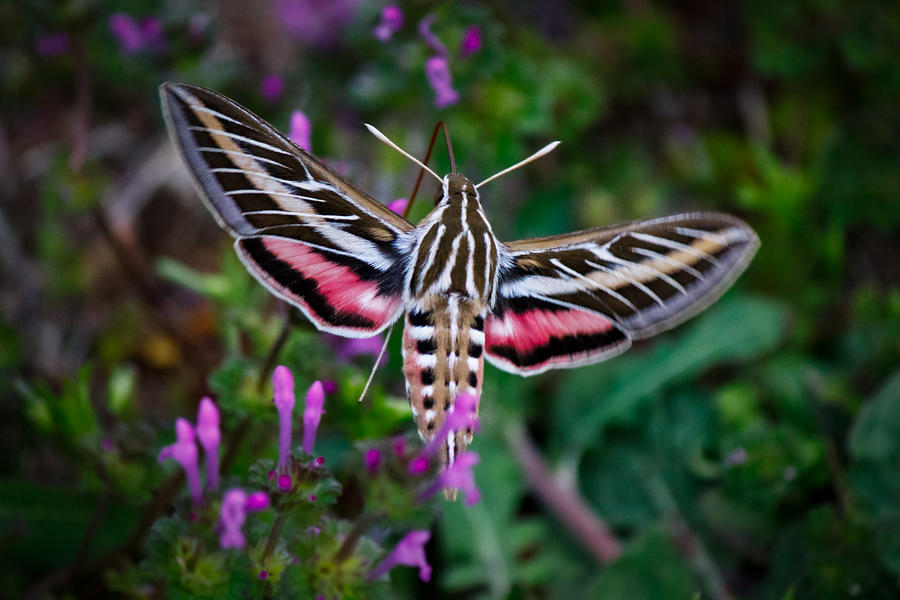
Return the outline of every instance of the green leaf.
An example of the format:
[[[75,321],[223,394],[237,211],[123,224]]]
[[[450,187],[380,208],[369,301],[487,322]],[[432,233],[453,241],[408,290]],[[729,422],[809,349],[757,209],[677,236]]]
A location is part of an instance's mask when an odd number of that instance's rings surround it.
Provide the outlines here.
[[[851,484],[856,494],[871,514],[875,529],[875,545],[882,563],[894,576],[900,585],[900,541],[896,534],[900,527],[900,440],[900,373],[898,370],[883,386],[880,390],[860,412],[849,436],[848,447],[852,462],[849,475]]]
[[[218,300],[225,300],[231,291],[231,285],[227,277],[223,274],[207,274],[197,271],[178,261],[168,258],[160,258],[156,264],[156,272],[161,277],[204,296]]]
[[[133,405],[134,397],[137,385],[137,373],[135,369],[129,366],[121,366],[114,369],[110,374],[108,382],[108,406],[110,411],[117,417],[121,418],[133,411]]]
[[[661,598],[691,598],[697,588],[690,571],[673,545],[668,535],[658,528],[652,528],[643,533],[627,547],[625,553],[616,561],[604,568],[594,582],[590,593],[586,597],[601,599],[655,600]]]
[[[718,304],[676,339],[656,342],[651,350],[614,359],[609,363],[579,370],[571,375],[559,395],[562,401],[556,403],[559,413],[561,444],[571,452],[580,453],[584,447],[597,440],[604,427],[616,421],[633,419],[642,405],[652,396],[674,381],[687,379],[714,365],[747,361],[775,347],[783,335],[787,313],[784,307],[770,300],[752,297],[733,297]]]
[[[880,462],[886,461],[891,462],[900,457],[900,384],[900,371],[894,373],[878,392],[859,413],[850,433],[848,447],[850,453],[854,460]]]

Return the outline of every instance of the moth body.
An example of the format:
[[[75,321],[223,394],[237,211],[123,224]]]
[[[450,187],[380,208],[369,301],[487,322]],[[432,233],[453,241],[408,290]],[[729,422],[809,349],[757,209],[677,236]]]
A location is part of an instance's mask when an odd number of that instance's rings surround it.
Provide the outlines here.
[[[404,373],[409,401],[421,437],[429,443],[440,429],[458,394],[471,393],[480,398],[484,358],[484,322],[495,294],[500,243],[495,237],[480,204],[479,194],[470,180],[460,174],[449,174],[443,179],[442,198],[435,208],[412,233],[417,240],[405,280],[406,315],[403,342]],[[450,466],[472,440],[471,430],[448,433],[447,439],[441,441],[440,461],[444,465]]]

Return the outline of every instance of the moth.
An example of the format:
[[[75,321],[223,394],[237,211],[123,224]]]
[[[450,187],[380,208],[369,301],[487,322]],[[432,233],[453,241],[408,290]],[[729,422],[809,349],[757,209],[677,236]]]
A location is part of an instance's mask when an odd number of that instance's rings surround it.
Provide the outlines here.
[[[477,185],[454,169],[443,178],[398,148],[440,182],[440,200],[417,227],[342,178],[259,117],[220,94],[194,85],[167,83],[159,89],[169,133],[195,180],[201,196],[219,224],[235,238],[235,250],[250,273],[272,293],[301,310],[318,329],[341,336],[362,337],[380,333],[405,314],[402,345],[409,402],[421,438],[431,442],[460,393],[481,394],[485,358],[501,370],[528,376],[551,369],[576,367],[608,359],[626,350],[631,344],[677,325],[715,301],[746,267],[760,244],[756,233],[741,220],[723,213],[689,213],[552,236],[504,243],[496,238],[481,204],[479,189],[486,182],[552,149],[556,143]],[[449,467],[472,440],[472,431],[450,431],[440,443],[441,462]]]

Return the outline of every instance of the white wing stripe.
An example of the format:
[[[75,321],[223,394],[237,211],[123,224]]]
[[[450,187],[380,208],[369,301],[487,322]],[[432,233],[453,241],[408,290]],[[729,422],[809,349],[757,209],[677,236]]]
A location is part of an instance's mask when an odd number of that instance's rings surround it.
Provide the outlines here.
[[[223,119],[230,122],[249,128],[248,123],[235,119],[217,111],[201,103],[192,97],[192,101],[190,103],[192,110],[210,114],[221,120]]]
[[[703,283],[705,279],[701,273],[692,267],[674,259],[664,254],[656,252],[652,250],[638,247],[631,248],[632,252],[655,259],[661,260],[670,264],[688,273]]]
[[[229,196],[249,194],[260,194],[274,196],[286,197],[294,199],[299,199],[317,202],[325,202],[325,200],[321,199],[303,196],[287,192],[270,191],[268,190],[257,188],[252,189],[230,190],[224,193]]]
[[[614,290],[603,286],[598,286],[596,282],[572,269],[566,266],[555,257],[549,261],[563,271],[572,275],[581,280],[585,281],[589,287],[586,291],[593,291],[598,290],[603,292],[616,298],[636,312],[638,312],[637,307],[626,298]]]
[[[295,156],[289,152],[284,150],[257,140],[229,132],[222,129],[214,129],[198,126],[190,126],[189,129],[195,131],[202,131],[217,135],[224,135],[232,139],[241,141],[278,153],[293,156]]]
[[[263,171],[250,171],[240,168],[220,167],[210,169],[210,172],[215,173],[237,173],[244,174],[248,176],[261,177],[291,186],[298,187],[304,187],[304,189],[309,189],[309,183],[318,183],[316,182],[303,182],[295,180],[289,180],[273,176],[267,172]]]
[[[587,265],[591,267],[609,274],[616,278],[625,280],[639,289],[652,299],[664,309],[666,309],[666,305],[662,299],[636,278],[629,276],[630,269],[626,268],[618,269],[611,269],[602,265],[589,261],[585,261]],[[631,263],[624,262],[628,267],[635,266]]]
[[[215,148],[203,146],[198,146],[197,149],[200,152],[209,152],[222,153],[228,155],[232,155],[246,158],[249,157],[258,162],[265,162],[286,169],[291,169],[292,167],[264,157],[252,155],[248,155],[247,152],[230,150],[221,148]]]
[[[701,258],[710,262],[718,267],[721,263],[716,258],[705,252],[696,248],[691,245],[660,237],[649,234],[637,232],[628,232],[630,236],[638,240],[682,251]],[[708,239],[713,236],[707,236]]]
[[[649,294],[651,294],[650,290],[643,287],[644,282],[657,278],[661,279],[682,293],[686,294],[684,287],[668,275],[660,270],[639,262],[635,262],[623,259],[606,250],[600,259],[623,266],[621,269],[608,270],[590,261],[585,261],[589,265],[614,274],[621,274],[622,278],[639,287]],[[636,270],[642,271],[649,275],[649,279],[632,272]]]
[[[247,215],[262,215],[266,214],[295,216],[297,217],[314,219],[337,220],[359,220],[359,215],[332,215],[313,213],[302,213],[284,210],[259,210],[257,211],[247,211],[242,214]],[[315,223],[311,223],[311,225],[315,225]]]

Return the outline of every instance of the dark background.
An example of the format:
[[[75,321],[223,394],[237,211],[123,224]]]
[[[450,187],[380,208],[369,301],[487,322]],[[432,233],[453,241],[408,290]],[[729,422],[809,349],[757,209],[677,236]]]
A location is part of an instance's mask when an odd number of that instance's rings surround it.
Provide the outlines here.
[[[213,391],[225,407],[263,406],[250,382],[282,326],[285,310],[244,273],[223,233],[202,206],[166,137],[156,87],[166,80],[189,81],[221,91],[287,132],[291,112],[302,109],[313,123],[312,149],[384,203],[410,193],[416,168],[366,133],[360,124],[370,121],[414,155],[422,156],[436,120],[448,121],[460,170],[477,181],[519,160],[555,138],[564,142],[553,154],[482,189],[487,212],[501,240],[549,234],[692,209],[719,210],[739,215],[758,231],[762,249],[733,290],[701,316],[606,363],[522,380],[487,366],[476,476],[485,498],[474,508],[445,504],[428,551],[436,572],[429,593],[468,598],[892,598],[900,594],[900,7],[875,1],[522,3],[403,4],[405,26],[386,43],[372,37],[382,6],[352,2],[122,2],[33,0],[0,4],[0,534],[2,596],[91,597],[108,593],[117,573],[142,557],[142,519],[166,508],[153,505],[167,472],[154,461],[176,415],[192,414],[201,395]],[[303,323],[293,330],[282,357],[304,388],[315,378],[337,380],[340,391],[323,424],[323,453],[353,476],[353,442],[411,431],[396,341],[366,403],[355,404],[372,357],[340,363],[328,342]],[[602,567],[586,547],[588,534],[565,528],[522,473],[533,443],[559,484],[610,526],[624,554]],[[429,11],[436,15],[432,32],[446,44],[458,104],[437,110],[423,70],[430,51],[415,26]],[[123,47],[108,24],[117,11],[160,25],[136,50]],[[238,452],[237,467],[273,450],[273,416],[265,413]],[[466,59],[458,51],[466,26],[480,26],[484,46]],[[413,221],[427,213],[434,186],[427,181],[413,211]],[[267,100],[261,85],[267,75],[283,80],[283,93]],[[432,165],[447,171],[446,153],[439,143]],[[405,579],[396,593],[414,595]]]

